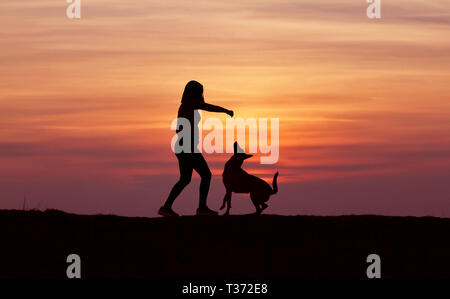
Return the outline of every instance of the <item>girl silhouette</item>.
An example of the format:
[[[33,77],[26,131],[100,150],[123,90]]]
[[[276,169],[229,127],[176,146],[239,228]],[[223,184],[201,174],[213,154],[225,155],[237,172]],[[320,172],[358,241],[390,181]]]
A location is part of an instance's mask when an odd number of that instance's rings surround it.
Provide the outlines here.
[[[190,183],[193,169],[201,176],[199,206],[196,213],[198,215],[217,215],[217,212],[208,208],[206,203],[210,185],[211,177],[211,172],[202,154],[196,151],[199,142],[198,138],[198,122],[200,119],[198,110],[203,110],[213,112],[225,113],[233,117],[233,111],[217,106],[205,103],[203,93],[203,85],[196,81],[189,81],[185,87],[182,97],[181,104],[178,111],[178,119],[183,118],[189,121],[191,130],[190,137],[191,150],[187,152],[182,151],[175,154],[178,160],[180,175],[178,182],[174,185],[164,205],[160,208],[158,213],[163,216],[179,216],[172,209],[172,204],[185,187]],[[183,145],[183,138],[178,134],[178,140],[177,144]],[[182,126],[178,126],[177,134],[182,130]]]

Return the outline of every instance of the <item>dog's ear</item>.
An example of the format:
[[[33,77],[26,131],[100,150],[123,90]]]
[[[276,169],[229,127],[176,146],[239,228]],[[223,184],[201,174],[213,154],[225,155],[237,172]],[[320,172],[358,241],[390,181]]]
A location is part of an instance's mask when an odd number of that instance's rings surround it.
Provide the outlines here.
[[[241,148],[237,142],[235,142],[234,145],[234,154],[240,154],[245,153],[245,150]]]

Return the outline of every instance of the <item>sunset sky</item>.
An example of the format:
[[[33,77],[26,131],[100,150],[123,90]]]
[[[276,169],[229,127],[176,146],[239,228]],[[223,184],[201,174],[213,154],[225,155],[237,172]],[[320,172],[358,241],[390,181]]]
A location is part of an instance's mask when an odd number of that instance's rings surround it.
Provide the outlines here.
[[[84,214],[111,214],[154,217],[177,179],[177,161],[169,146],[174,133],[169,126],[176,115],[184,85],[193,78],[204,84],[206,101],[234,110],[236,117],[280,118],[280,159],[276,165],[260,165],[258,156],[245,162],[244,167],[260,177],[269,178],[276,170],[280,172],[279,193],[271,199],[267,213],[322,215],[361,214],[450,216],[450,0],[382,0],[382,19],[376,20],[366,18],[366,0],[243,0],[235,1],[197,0],[193,1],[167,0],[82,0],[82,19],[72,21],[66,17],[66,0],[3,0],[0,6],[0,209],[22,209],[26,193],[26,209],[55,209]],[[218,209],[224,195],[221,173],[228,154],[204,155],[214,175],[208,202],[211,208]],[[194,214],[198,201],[199,178],[195,173],[192,182],[175,202],[174,209],[183,214]],[[232,213],[254,212],[248,196],[234,196]],[[225,121],[226,116],[204,112],[203,117],[218,117]]]

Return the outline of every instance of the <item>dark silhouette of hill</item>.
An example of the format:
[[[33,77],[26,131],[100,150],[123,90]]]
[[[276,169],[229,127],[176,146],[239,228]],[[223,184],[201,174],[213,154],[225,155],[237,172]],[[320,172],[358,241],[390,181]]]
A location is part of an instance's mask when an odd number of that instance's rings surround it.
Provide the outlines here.
[[[448,236],[450,229],[450,219],[431,218],[363,216],[321,217],[263,215],[259,216],[197,217],[151,218],[132,218],[113,216],[85,216],[69,214],[53,210],[44,212],[34,211],[10,211],[0,211],[0,277],[49,278],[66,279],[67,255],[75,253],[81,256],[82,278],[159,278],[198,279],[298,279],[348,278],[366,279],[366,257],[373,252],[381,256],[382,278],[450,278],[450,242]]]

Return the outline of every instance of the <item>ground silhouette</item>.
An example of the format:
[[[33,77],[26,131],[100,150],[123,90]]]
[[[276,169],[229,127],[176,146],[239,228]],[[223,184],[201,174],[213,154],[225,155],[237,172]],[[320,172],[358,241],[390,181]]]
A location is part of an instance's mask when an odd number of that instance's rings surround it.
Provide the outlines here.
[[[2,210],[0,214],[0,234],[2,241],[0,248],[0,278],[49,278],[66,279],[67,255],[75,253],[81,256],[83,278],[121,278],[238,279],[366,279],[366,256],[372,253],[380,255],[382,263],[382,278],[389,279],[420,278],[450,278],[450,242],[447,236],[450,229],[450,219],[431,218],[363,216],[321,217],[263,215],[255,216],[201,217],[189,216],[170,218],[132,218],[113,216],[86,216],[69,214],[53,210],[43,212]]]

